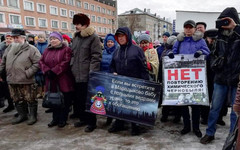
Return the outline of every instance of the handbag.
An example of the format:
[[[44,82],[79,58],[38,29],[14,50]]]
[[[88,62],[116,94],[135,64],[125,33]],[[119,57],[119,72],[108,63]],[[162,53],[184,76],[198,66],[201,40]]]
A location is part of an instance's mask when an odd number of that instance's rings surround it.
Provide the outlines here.
[[[49,81],[47,93],[46,91],[45,94],[43,98],[42,107],[47,108],[63,108],[65,107],[64,102],[64,97],[63,93],[59,90],[59,86],[57,84],[57,92],[52,92],[50,91],[51,87],[51,81]]]
[[[231,133],[229,133],[228,137],[227,137],[222,150],[235,150],[236,148],[238,133],[238,123],[239,117],[238,117],[233,130]]]

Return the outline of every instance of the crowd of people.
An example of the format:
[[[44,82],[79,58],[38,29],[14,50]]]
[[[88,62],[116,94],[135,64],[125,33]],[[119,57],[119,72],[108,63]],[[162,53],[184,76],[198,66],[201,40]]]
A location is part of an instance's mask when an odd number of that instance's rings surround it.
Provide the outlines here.
[[[47,127],[57,126],[61,128],[66,126],[70,111],[72,106],[73,113],[69,118],[80,118],[74,125],[76,127],[86,126],[85,132],[93,132],[97,126],[97,119],[96,115],[85,111],[85,104],[87,100],[87,91],[89,76],[91,72],[99,71],[157,82],[162,82],[163,74],[162,61],[165,56],[172,60],[176,54],[190,54],[197,58],[202,55],[206,55],[209,98],[211,102],[210,106],[191,105],[191,116],[189,113],[189,106],[173,107],[175,106],[162,106],[162,113],[161,122],[167,122],[169,114],[174,114],[174,123],[179,123],[182,116],[183,120],[183,129],[179,132],[183,135],[193,131],[196,136],[201,138],[200,142],[205,145],[213,140],[216,130],[216,124],[225,125],[223,118],[227,111],[229,103],[235,108],[231,110],[230,121],[230,133],[232,132],[240,110],[240,86],[239,82],[240,66],[240,41],[240,23],[238,14],[235,8],[231,7],[225,9],[217,19],[226,20],[230,23],[217,29],[212,29],[206,30],[207,26],[206,22],[197,22],[190,20],[185,21],[183,25],[183,32],[179,33],[173,33],[165,32],[162,36],[163,42],[155,41],[153,42],[148,33],[139,34],[138,41],[133,41],[131,32],[128,27],[119,27],[115,34],[107,34],[102,44],[93,27],[90,26],[90,20],[87,15],[81,13],[73,15],[73,23],[76,27],[76,31],[72,39],[67,35],[56,32],[52,32],[48,38],[43,33],[37,36],[31,35],[27,35],[23,29],[13,29],[11,33],[5,34],[5,40],[0,45],[0,56],[1,60],[0,69],[0,97],[0,107],[4,107],[6,98],[9,105],[2,111],[6,113],[16,109],[17,113],[15,118],[12,122],[13,125],[18,124],[26,120],[28,125],[34,125],[37,121],[37,113],[38,103],[37,99],[44,97],[44,91],[55,91],[59,89],[64,95],[65,108],[52,108],[47,111],[52,112],[52,120]],[[112,122],[113,118],[107,118],[106,124],[111,126],[107,131],[111,133],[124,130],[125,121],[118,119]],[[138,124],[132,123],[131,135],[139,135],[141,131]],[[221,68],[212,65],[216,58],[220,57],[224,58]],[[203,137],[199,127],[200,123],[207,126],[206,133]],[[162,100],[159,100],[160,105]]]

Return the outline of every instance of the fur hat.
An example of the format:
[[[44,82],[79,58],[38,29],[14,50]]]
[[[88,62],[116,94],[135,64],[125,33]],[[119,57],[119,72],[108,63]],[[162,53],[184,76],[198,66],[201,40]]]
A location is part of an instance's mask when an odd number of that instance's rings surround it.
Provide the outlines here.
[[[139,43],[144,40],[150,42],[150,36],[147,34],[141,34],[138,38]]]
[[[12,29],[11,35],[14,36],[26,36],[26,34],[24,29],[20,29],[16,28],[17,29]]]
[[[73,23],[74,25],[81,24],[82,26],[86,25],[89,26],[90,22],[90,20],[88,16],[82,13],[77,13],[79,14],[75,14],[73,18]]]

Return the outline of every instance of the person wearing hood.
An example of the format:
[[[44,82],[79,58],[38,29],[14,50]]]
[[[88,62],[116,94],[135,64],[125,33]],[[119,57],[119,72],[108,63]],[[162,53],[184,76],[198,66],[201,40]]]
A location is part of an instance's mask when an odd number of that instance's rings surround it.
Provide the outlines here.
[[[73,93],[72,93],[74,88],[72,87],[74,86],[73,81],[74,83],[73,78],[70,67],[70,62],[72,55],[72,50],[67,46],[63,43],[63,39],[62,35],[58,32],[52,32],[49,37],[50,44],[49,45],[44,51],[39,63],[40,64],[40,68],[45,76],[45,91],[51,90],[49,91],[54,92],[58,91],[57,90],[57,86],[58,86],[60,91],[63,93],[64,99],[64,108],[52,108],[53,113],[52,116],[52,120],[48,125],[48,127],[52,127],[57,125],[61,128],[65,126],[67,121],[68,115]],[[51,89],[49,89],[49,84],[51,87]]]
[[[96,127],[96,115],[91,113],[85,112],[85,104],[87,100],[87,90],[90,72],[98,71],[100,70],[100,66],[102,55],[102,50],[100,45],[100,41],[98,36],[96,33],[94,28],[89,26],[90,24],[90,20],[88,16],[81,13],[79,13],[74,15],[73,19],[73,23],[76,27],[76,32],[74,36],[72,46],[73,52],[73,56],[71,61],[72,69],[73,74],[75,79],[75,86],[76,98],[73,103],[73,114],[78,117],[79,117],[80,121],[74,124],[75,127],[80,127],[87,124],[87,127],[85,128],[85,132],[92,132]]]
[[[223,21],[228,24],[218,26],[218,34],[216,42],[216,46],[212,55],[213,56],[212,60],[218,57],[224,57],[223,65],[219,66],[219,68],[216,68],[215,65],[210,65],[215,74],[214,79],[214,87],[212,101],[209,115],[208,120],[208,126],[206,130],[206,134],[200,141],[200,143],[205,144],[209,143],[214,140],[214,136],[216,131],[216,125],[219,115],[219,113],[223,105],[224,101],[227,96],[228,91],[230,91],[232,106],[233,104],[233,108],[230,115],[230,128],[229,132],[232,132],[237,119],[235,112],[240,116],[240,110],[239,91],[237,92],[237,85],[239,81],[240,67],[240,51],[239,53],[240,45],[240,40],[239,42],[240,34],[240,23],[238,14],[237,10],[233,7],[228,7],[223,10],[217,20]],[[236,96],[236,101],[235,99]],[[237,97],[236,94],[237,93]]]
[[[110,65],[112,60],[112,56],[115,50],[116,50],[120,47],[119,46],[116,40],[115,39],[113,34],[107,34],[103,42],[104,42],[104,49],[102,55],[102,60],[100,66],[100,71],[110,73]],[[110,125],[112,122],[112,118],[108,117],[107,120],[106,125]]]
[[[28,119],[27,125],[32,125],[37,122],[37,113],[38,103],[36,97],[36,88],[34,76],[39,68],[39,64],[38,63],[40,59],[41,55],[37,48],[31,45],[26,41],[26,37],[25,30],[21,29],[13,29],[11,35],[14,39],[14,43],[8,46],[4,53],[0,67],[0,74],[1,76],[6,73],[8,83],[11,96],[13,99],[18,115],[17,119],[16,117],[12,122],[13,125],[18,124]],[[29,119],[28,117],[29,114]]]
[[[141,34],[138,39],[140,44],[140,46],[144,52],[146,58],[148,70],[149,72],[149,74],[151,78],[150,80],[157,82],[158,78],[159,65],[159,61],[158,56],[156,49],[153,48],[150,44],[150,36],[147,34]]]
[[[201,55],[209,55],[210,52],[204,39],[203,38],[203,33],[199,31],[196,31],[196,23],[192,20],[188,20],[184,23],[183,28],[184,26],[184,32],[180,33],[177,37],[177,42],[174,44],[172,52],[169,52],[168,55],[170,58],[174,58],[174,54],[193,54],[195,58],[197,58]],[[202,134],[199,127],[200,115],[200,106],[194,105],[191,106],[192,110],[192,127],[193,131],[197,137],[202,137]],[[184,124],[184,128],[180,131],[182,135],[189,133],[191,130],[191,124],[189,110],[188,106],[182,106],[182,115]]]
[[[6,98],[8,101],[8,107],[3,110],[4,113],[6,113],[13,110],[14,109],[13,100],[10,95],[9,89],[8,86],[5,75],[4,74],[3,80],[1,77],[0,79],[1,89],[0,89],[1,91],[0,96],[1,94],[0,99],[0,108],[4,107],[5,106],[4,102]],[[3,36],[5,36],[5,41],[1,42],[0,45],[0,62],[1,64],[1,60],[6,49],[11,43],[13,43],[14,40],[12,36],[11,37],[11,33],[7,33]]]
[[[149,80],[149,74],[147,69],[146,60],[143,50],[139,47],[133,44],[132,41],[132,36],[129,28],[127,27],[121,27],[116,31],[115,36],[115,40],[119,43],[120,47],[120,48],[113,53],[112,61],[110,67],[111,72],[116,75],[120,75],[137,78],[142,79]],[[123,130],[124,130],[124,121],[117,119],[116,120],[113,124],[108,130],[109,133],[117,132]],[[137,135],[140,133],[139,126],[134,123],[132,123],[132,129],[131,134],[133,135]]]

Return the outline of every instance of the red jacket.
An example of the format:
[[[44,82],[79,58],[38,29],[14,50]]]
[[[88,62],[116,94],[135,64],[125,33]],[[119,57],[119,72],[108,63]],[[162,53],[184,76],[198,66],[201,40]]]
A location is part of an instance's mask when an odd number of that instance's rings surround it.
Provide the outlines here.
[[[51,83],[51,91],[56,91],[56,84],[58,84],[61,92],[68,92],[73,91],[73,76],[71,72],[70,62],[72,55],[72,50],[68,47],[64,45],[59,46],[61,47],[55,48],[51,47],[51,45],[46,48],[41,58],[39,63],[41,69],[44,74],[48,71],[50,70],[54,72],[57,76]],[[49,80],[47,76],[45,78],[45,89],[47,92]]]

